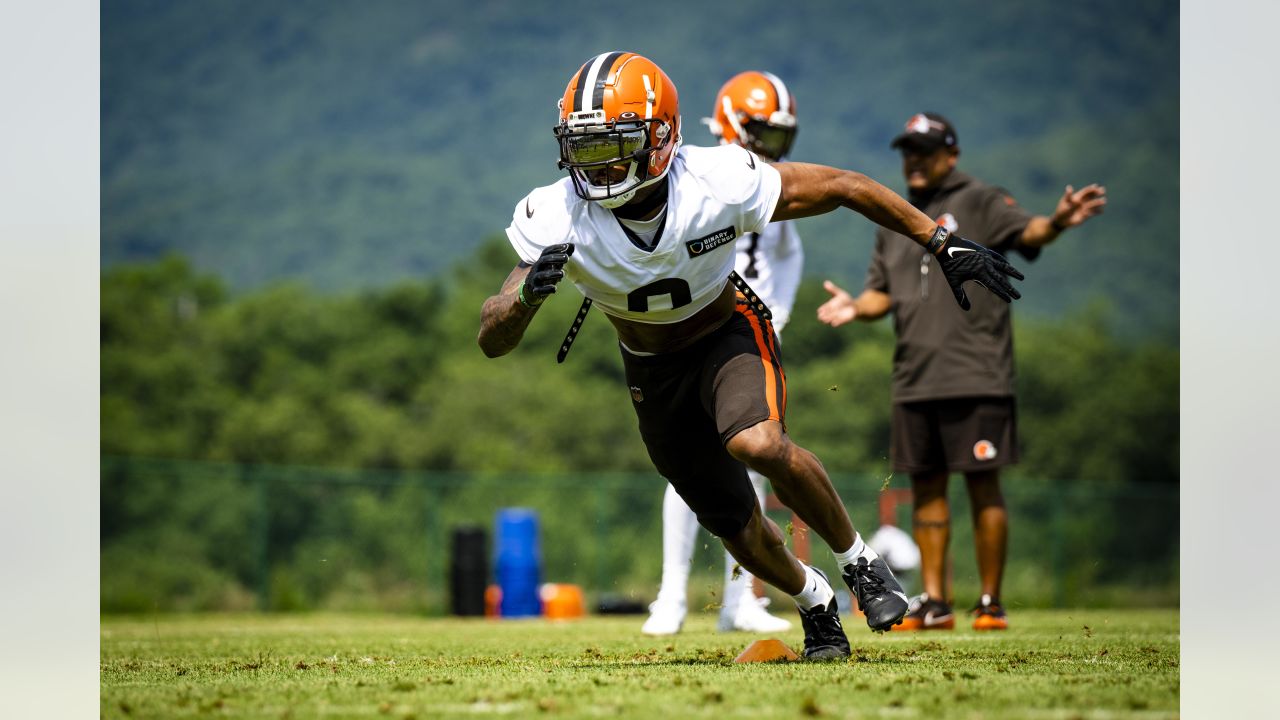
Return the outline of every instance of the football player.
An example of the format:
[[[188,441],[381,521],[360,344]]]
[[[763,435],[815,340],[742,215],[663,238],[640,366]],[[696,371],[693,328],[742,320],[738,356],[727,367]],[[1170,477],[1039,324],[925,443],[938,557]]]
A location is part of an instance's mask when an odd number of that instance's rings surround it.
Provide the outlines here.
[[[746,70],[727,81],[717,93],[711,117],[702,120],[721,144],[735,144],[749,149],[768,162],[780,162],[789,152],[797,131],[795,100],[787,87],[775,74]],[[803,270],[803,248],[793,220],[770,223],[760,232],[746,232],[736,242],[735,269],[771,311],[774,332],[779,337],[789,318]],[[671,484],[667,485],[663,501],[663,570],[660,590],[641,632],[652,636],[679,633],[687,614],[687,585],[698,526],[696,516]],[[718,623],[720,631],[776,633],[790,629],[790,621],[767,613],[768,598],[758,598],[754,593],[751,573],[743,570],[726,552],[725,581]],[[763,510],[765,496],[765,477],[748,467],[748,475]]]
[[[478,343],[487,357],[502,356],[515,348],[538,309],[566,276],[587,299],[576,326],[591,303],[599,305],[618,333],[626,379],[642,437],[656,468],[745,569],[795,598],[805,633],[804,658],[841,659],[851,654],[831,585],[822,572],[800,563],[787,548],[779,528],[762,514],[746,473],[748,466],[769,478],[776,494],[832,548],[843,578],[855,594],[872,630],[884,631],[902,620],[908,600],[886,565],[860,538],[818,458],[792,441],[785,429],[786,384],[769,312],[734,271],[734,242],[745,233],[763,231],[768,223],[849,208],[929,249],[962,307],[969,305],[962,283],[973,279],[1007,302],[1019,296],[1008,279],[1023,277],[1002,256],[949,232],[888,189],[859,173],[814,164],[765,162],[752,151],[735,145],[706,148],[682,146],[677,90],[666,74],[647,57],[620,51],[597,54],[574,73],[563,93],[555,133],[566,178],[533,191],[517,204],[506,234],[520,259],[496,294],[483,303]]]

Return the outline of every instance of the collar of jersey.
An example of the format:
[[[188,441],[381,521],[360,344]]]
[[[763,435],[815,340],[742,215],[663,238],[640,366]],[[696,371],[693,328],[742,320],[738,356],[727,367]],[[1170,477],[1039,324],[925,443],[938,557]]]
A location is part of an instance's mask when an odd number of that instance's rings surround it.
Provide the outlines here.
[[[671,213],[671,207],[669,201],[662,211],[652,246],[648,245],[632,230],[626,224],[623,220],[610,211],[606,211],[616,222],[632,245],[643,252],[651,254],[661,246],[666,223]],[[646,222],[644,221],[629,221],[633,222]]]

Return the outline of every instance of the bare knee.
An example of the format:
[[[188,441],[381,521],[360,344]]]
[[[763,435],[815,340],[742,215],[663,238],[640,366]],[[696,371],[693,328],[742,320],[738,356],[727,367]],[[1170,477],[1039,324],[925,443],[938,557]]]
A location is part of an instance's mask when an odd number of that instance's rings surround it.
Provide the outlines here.
[[[940,472],[916,473],[911,475],[913,507],[918,510],[926,506],[935,505],[940,501],[945,505],[946,499],[948,475],[944,470]]]
[[[966,482],[971,504],[975,511],[989,507],[1003,507],[1004,501],[999,482],[999,475],[997,471],[987,471],[966,474]]]
[[[737,433],[726,444],[726,448],[731,455],[751,468],[773,479],[778,474],[777,469],[785,465],[790,455],[792,445],[790,440],[782,430],[780,424],[775,421],[764,421]]]

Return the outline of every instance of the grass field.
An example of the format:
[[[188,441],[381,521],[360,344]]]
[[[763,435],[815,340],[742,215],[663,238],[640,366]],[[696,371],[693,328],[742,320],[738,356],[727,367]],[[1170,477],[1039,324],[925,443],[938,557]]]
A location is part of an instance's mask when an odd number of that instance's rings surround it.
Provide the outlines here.
[[[574,622],[460,620],[348,615],[105,617],[101,624],[101,713],[106,718],[234,717],[241,718],[381,717],[408,718],[511,716],[642,718],[727,717],[1042,718],[1176,718],[1179,689],[1179,620],[1177,610],[1021,611],[1012,614],[1013,629],[1003,633],[952,632],[871,634],[859,619],[845,621],[856,652],[847,663],[735,665],[732,660],[755,636],[715,633],[713,613],[692,616],[683,633],[670,639],[640,636],[641,617],[592,618]],[[779,638],[798,650],[802,640],[798,624]]]

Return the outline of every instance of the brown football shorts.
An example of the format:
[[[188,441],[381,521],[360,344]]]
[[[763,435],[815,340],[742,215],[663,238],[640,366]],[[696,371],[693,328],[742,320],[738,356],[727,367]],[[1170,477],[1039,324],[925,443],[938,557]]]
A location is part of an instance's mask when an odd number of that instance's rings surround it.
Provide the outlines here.
[[[721,327],[681,351],[641,357],[622,349],[625,376],[644,442],[657,471],[670,482],[708,530],[721,537],[734,535],[745,526],[758,503],[744,465],[729,454],[724,444],[737,433],[769,418],[785,424],[786,386],[776,336],[769,320],[756,312],[740,297],[734,315]]]

